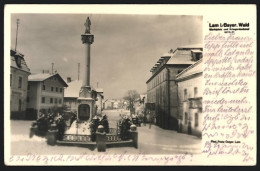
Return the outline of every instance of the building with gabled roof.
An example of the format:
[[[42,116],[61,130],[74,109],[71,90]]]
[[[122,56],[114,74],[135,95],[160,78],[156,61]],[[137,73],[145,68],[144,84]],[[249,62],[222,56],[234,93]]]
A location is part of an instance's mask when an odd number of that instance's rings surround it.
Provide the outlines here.
[[[176,80],[178,88],[178,92],[179,114],[179,132],[181,132],[194,135],[201,137],[202,129],[202,95],[203,67],[203,63],[201,58],[199,61],[184,70],[176,76]]]
[[[10,75],[10,86],[11,90],[10,99],[10,104],[11,118],[14,119],[25,119],[26,117],[26,105],[27,105],[26,101],[27,97],[28,77],[30,74],[30,70],[26,63],[24,56],[24,55],[12,49],[10,51],[10,70],[11,68]]]
[[[201,44],[194,44],[196,45],[181,46],[162,55],[155,64],[149,71],[152,72],[152,76],[146,81],[147,87],[147,103],[155,103],[155,115],[156,125],[164,129],[178,130],[178,116],[179,118],[178,109],[178,104],[177,93],[178,91],[176,81],[176,75],[180,73],[187,68],[198,61],[202,56],[202,51],[203,49]]]
[[[63,106],[64,94],[64,88],[69,86],[67,84],[58,73],[51,74],[49,73],[40,73],[36,74],[31,74],[28,79],[28,87],[27,108],[27,112],[31,119],[36,119],[39,115],[39,113],[44,113],[61,111]]]

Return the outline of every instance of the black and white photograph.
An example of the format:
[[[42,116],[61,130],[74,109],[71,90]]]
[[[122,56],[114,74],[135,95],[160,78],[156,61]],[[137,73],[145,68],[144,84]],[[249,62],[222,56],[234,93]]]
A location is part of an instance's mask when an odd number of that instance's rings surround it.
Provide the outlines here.
[[[197,5],[49,5],[8,5],[5,9],[4,77],[5,85],[4,95],[5,110],[4,115],[5,139],[5,165],[206,165],[227,165],[234,164],[251,165],[255,163],[256,110],[255,91],[256,57],[255,20],[247,16],[254,16],[254,6],[221,6],[235,12],[226,19],[218,6],[210,5],[205,6]],[[248,11],[246,16],[240,16],[241,8]]]
[[[201,141],[202,97],[201,93],[202,73],[202,16],[176,15],[135,15],[89,14],[11,14],[11,45],[10,52],[11,68],[10,79],[11,97],[10,101],[11,137],[11,155],[24,155],[28,153],[47,154],[75,154],[90,150],[94,152],[115,152],[119,151],[131,153],[160,154],[199,153],[201,148]]]

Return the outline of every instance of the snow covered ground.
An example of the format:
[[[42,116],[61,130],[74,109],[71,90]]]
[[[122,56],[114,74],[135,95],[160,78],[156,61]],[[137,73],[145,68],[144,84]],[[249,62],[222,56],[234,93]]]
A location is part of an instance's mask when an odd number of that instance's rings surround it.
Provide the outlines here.
[[[154,125],[153,124],[149,130],[149,124],[146,124],[146,126],[137,127],[138,133],[138,149],[131,147],[123,147],[107,148],[106,153],[112,154],[115,153],[141,154],[176,154],[188,152],[189,153],[200,153],[201,145],[201,139],[190,135],[177,133],[176,131],[168,130],[164,130]],[[11,140],[10,145],[11,151],[11,155],[25,155],[29,154],[46,155],[60,155],[58,154],[78,155],[83,153],[92,154],[98,154],[97,149],[89,149],[85,147],[81,146],[60,146],[62,145],[51,146],[47,145],[45,138],[34,136],[31,138],[29,138],[29,129],[32,121],[25,121],[11,120]],[[113,110],[107,111],[102,112],[107,114],[109,122],[110,127],[116,127],[116,121],[120,118],[120,114],[129,114],[129,111]]]

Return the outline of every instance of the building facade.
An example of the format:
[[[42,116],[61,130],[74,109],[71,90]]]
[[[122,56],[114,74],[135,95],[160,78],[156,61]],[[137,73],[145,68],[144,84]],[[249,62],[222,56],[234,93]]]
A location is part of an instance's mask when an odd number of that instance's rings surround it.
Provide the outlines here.
[[[71,78],[68,77],[67,80],[68,87],[64,90],[64,104],[68,110],[70,110],[74,112],[77,112],[78,110],[78,102],[77,102],[79,95],[80,90],[82,86],[82,80],[73,80],[72,82]],[[101,88],[96,88],[95,90],[97,94],[97,97],[95,105],[95,110],[96,114],[97,114],[101,115],[102,113],[103,108],[102,105],[104,97],[103,94],[103,89]]]
[[[63,106],[64,96],[64,87],[68,86],[58,73],[53,74],[45,73],[42,73],[38,74],[34,74],[30,75],[28,81],[29,81],[28,88],[27,106],[27,110],[30,115],[33,119],[38,117],[40,112],[42,113],[53,112],[57,110],[61,110]]]
[[[103,103],[103,108],[107,110],[110,110],[115,109],[115,105],[113,104],[115,104],[115,100],[111,99],[106,99]]]
[[[179,132],[195,135],[201,138],[202,128],[202,83],[203,79],[202,72],[202,59],[197,62],[191,66],[189,67],[179,74],[178,74],[176,79],[178,87],[178,92],[179,112]]]
[[[155,103],[155,121],[158,126],[164,129],[178,130],[178,119],[179,115],[178,108],[178,88],[176,82],[176,75],[180,73],[185,69],[193,64],[201,58],[202,46],[200,45],[192,45],[188,46],[178,47],[175,51],[171,51],[161,56],[157,62],[150,71],[152,75],[146,83],[147,85],[147,103]]]
[[[10,115],[12,119],[24,119],[27,117],[26,114],[26,107],[27,103],[26,101],[27,97],[28,77],[30,74],[30,70],[25,61],[24,56],[24,55],[16,51],[12,50],[10,52],[10,67],[11,71],[10,72],[10,91],[10,109],[11,115]]]

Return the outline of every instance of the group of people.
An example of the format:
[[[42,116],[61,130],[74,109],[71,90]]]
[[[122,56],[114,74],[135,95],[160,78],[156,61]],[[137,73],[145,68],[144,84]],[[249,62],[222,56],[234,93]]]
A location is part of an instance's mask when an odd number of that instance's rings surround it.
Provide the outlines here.
[[[130,134],[129,129],[130,131],[130,126],[133,124],[129,115],[121,115],[121,118],[119,122],[120,137],[122,140],[126,140],[130,138]]]
[[[52,124],[56,124],[58,128],[59,132],[65,129],[65,122],[63,117],[62,114],[58,113],[53,113],[50,112],[46,113],[40,113],[38,119],[36,121],[37,126],[38,130],[38,133],[42,135],[46,134],[46,133],[49,129],[51,125]]]
[[[96,140],[96,132],[99,125],[102,125],[104,128],[104,132],[109,133],[109,125],[108,120],[106,114],[105,114],[102,116],[101,117],[96,115],[92,118],[90,127],[91,129],[91,140],[94,141]]]

